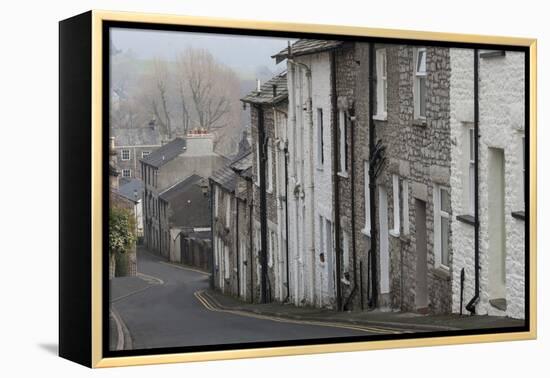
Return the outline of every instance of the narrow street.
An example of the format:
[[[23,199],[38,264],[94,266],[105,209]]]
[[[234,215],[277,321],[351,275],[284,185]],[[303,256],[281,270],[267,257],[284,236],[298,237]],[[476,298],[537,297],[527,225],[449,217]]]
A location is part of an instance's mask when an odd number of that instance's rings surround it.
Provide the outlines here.
[[[213,306],[213,301],[204,295],[203,291],[208,288],[208,274],[167,263],[162,258],[140,250],[138,256],[140,277],[131,277],[115,278],[111,284],[112,307],[122,325],[130,334],[132,349],[252,342],[337,337],[386,333],[384,329],[377,328],[364,328],[315,323],[304,321],[286,320],[217,309]]]

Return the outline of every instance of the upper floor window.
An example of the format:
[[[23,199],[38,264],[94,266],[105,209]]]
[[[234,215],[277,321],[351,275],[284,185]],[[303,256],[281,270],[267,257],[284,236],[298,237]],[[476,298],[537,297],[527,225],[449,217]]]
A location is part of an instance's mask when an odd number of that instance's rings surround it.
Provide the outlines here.
[[[426,116],[426,99],[427,95],[426,86],[426,48],[419,48],[415,50],[414,61],[414,112],[415,118],[420,119],[424,119]]]
[[[338,133],[339,139],[339,171],[338,173],[342,175],[347,176],[347,127],[346,113],[344,110],[340,110],[339,113],[339,123],[338,121],[339,135]]]
[[[121,152],[121,159],[124,161],[130,160],[130,150],[128,149],[122,149]]]
[[[232,195],[228,194],[226,196],[226,206],[225,223],[226,227],[228,227],[230,226],[231,208],[231,196]]]
[[[131,177],[131,169],[123,169],[122,172],[122,177]]]
[[[255,184],[258,186],[260,186],[260,144],[258,140],[256,143],[255,155],[256,159],[256,177]]]
[[[376,52],[376,76],[377,80],[376,85],[376,100],[377,104],[376,111],[376,117],[380,119],[386,119],[387,115],[387,70],[386,53],[386,49],[378,49]]]
[[[324,163],[324,140],[323,113],[323,109],[318,107],[317,112],[317,163],[319,167],[322,167]]]
[[[141,156],[143,158],[147,157],[151,152],[152,151],[142,151]]]
[[[267,177],[266,181],[267,185],[267,189],[266,187],[267,192],[272,193],[273,191],[273,158],[272,160],[273,151],[271,145],[270,146],[269,141],[268,139],[267,153],[267,157],[266,161],[267,167],[267,173],[266,171]]]

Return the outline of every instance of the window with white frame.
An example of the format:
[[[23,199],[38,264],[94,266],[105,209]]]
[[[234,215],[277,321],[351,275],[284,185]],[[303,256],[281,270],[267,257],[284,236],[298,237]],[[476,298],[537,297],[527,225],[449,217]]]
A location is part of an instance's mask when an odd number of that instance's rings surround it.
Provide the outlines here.
[[[152,151],[142,151],[141,156],[143,158],[147,157],[151,152]]]
[[[343,272],[349,272],[349,267],[350,263],[349,258],[349,247],[350,249],[349,242],[349,237],[348,233],[344,231],[343,234],[342,247],[343,249],[342,254],[343,264],[342,262]]]
[[[229,247],[226,245],[224,245],[224,277],[226,280],[230,278],[230,266],[229,251]]]
[[[258,140],[256,143],[256,149],[255,153],[256,157],[256,179],[255,184],[258,186],[260,186],[260,144]]]
[[[220,191],[216,184],[212,186],[213,196],[213,203],[214,213],[214,217],[218,217],[219,211],[218,209],[219,205],[219,195]]]
[[[403,216],[403,234],[405,235],[409,235],[410,231],[409,214],[409,200],[408,196],[409,190],[409,184],[407,179],[403,178],[401,181],[402,186],[401,191],[402,196]]]
[[[231,198],[230,194],[227,193],[226,196],[226,205],[225,224],[228,229],[230,225],[231,209]]]
[[[127,161],[130,160],[130,150],[128,149],[122,149],[121,152],[121,158],[123,161]]]
[[[363,233],[370,235],[371,223],[371,215],[370,210],[371,212],[370,193],[370,189],[369,162],[368,160],[364,160],[364,193],[365,215],[364,213],[365,219],[365,223]]]
[[[127,178],[131,177],[131,169],[123,169],[122,172],[122,177],[126,177]]]
[[[347,141],[346,112],[343,110],[339,110],[339,120],[338,124],[339,132],[339,173],[343,175],[347,175]]]
[[[436,268],[449,268],[449,258],[450,228],[451,205],[450,198],[450,194],[447,188],[442,187],[435,185],[434,190],[434,244]]]
[[[426,48],[418,48],[415,50],[414,63],[414,110],[415,118],[420,119],[424,119],[426,116],[426,99],[427,95],[426,86],[426,66]]]
[[[377,103],[376,112],[376,117],[380,119],[386,119],[387,115],[387,72],[386,53],[386,49],[377,49],[376,52],[376,99]]]
[[[269,144],[270,140],[268,140],[267,153],[267,157],[266,161],[267,167],[267,189],[266,187],[267,192],[272,193],[273,191],[273,162],[272,155],[273,153],[271,145]]]
[[[324,230],[325,227],[324,218],[323,216],[319,216],[319,253],[326,257],[325,250]],[[323,259],[320,261],[324,261]]]
[[[271,230],[269,230],[269,241],[267,259],[267,264],[269,268],[273,267],[273,257],[275,249],[275,241],[276,237],[274,232]]]
[[[468,128],[468,139],[469,143],[468,148],[468,201],[468,209],[470,214],[474,214],[475,210],[475,139],[474,128]]]
[[[395,174],[392,175],[393,197],[393,227],[391,231],[392,235],[399,236],[400,232],[400,199],[399,176]]]
[[[323,116],[323,109],[318,107],[317,112],[317,163],[319,167],[322,167],[324,163],[324,143]]]

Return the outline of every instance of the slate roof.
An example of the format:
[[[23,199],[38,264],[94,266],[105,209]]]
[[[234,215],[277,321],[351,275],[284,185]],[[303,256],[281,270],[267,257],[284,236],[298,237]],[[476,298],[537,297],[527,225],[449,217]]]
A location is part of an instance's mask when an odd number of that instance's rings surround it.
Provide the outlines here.
[[[344,41],[328,40],[300,39],[291,45],[291,52],[293,56],[298,56],[310,54],[325,51],[332,49],[337,48],[343,45]],[[271,57],[275,58],[277,63],[280,62],[288,57],[288,47],[276,54]]]
[[[236,172],[240,174],[252,168],[253,160],[253,154],[251,150],[250,150],[238,157],[230,164],[230,168],[234,170]]]
[[[283,72],[261,85],[259,92],[255,90],[250,93],[246,96],[241,99],[241,101],[246,103],[263,104],[275,104],[287,99],[288,95],[287,78],[287,73]],[[273,89],[274,84],[276,87],[276,97],[273,96]]]
[[[182,227],[210,227],[209,197],[203,194],[200,184],[204,177],[194,174],[176,184],[162,192],[159,196],[161,199],[169,203],[169,221],[171,225]]]
[[[236,172],[228,166],[224,166],[216,171],[212,174],[211,179],[213,181],[225,189],[230,192],[234,192],[236,187],[237,179],[238,177]]]
[[[131,178],[125,178],[123,181],[121,178],[120,182],[118,192],[121,195],[133,201],[136,201],[142,198],[143,190],[143,181],[139,179]],[[133,194],[136,193],[137,197]]]
[[[140,160],[151,166],[158,168],[162,166],[175,158],[185,151],[186,143],[185,139],[181,138],[175,138],[175,139],[151,152],[149,155]]]
[[[144,127],[126,128],[119,128],[113,127],[111,130],[111,136],[115,138],[115,142],[116,146],[131,146],[154,145],[161,145],[161,138],[158,127],[142,126]]]

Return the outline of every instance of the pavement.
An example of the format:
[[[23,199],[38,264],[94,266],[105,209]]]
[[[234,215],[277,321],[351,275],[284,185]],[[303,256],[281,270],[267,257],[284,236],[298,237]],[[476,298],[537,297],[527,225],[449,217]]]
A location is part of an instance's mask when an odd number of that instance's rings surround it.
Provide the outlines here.
[[[264,304],[255,304],[244,302],[236,298],[224,295],[214,290],[209,289],[206,294],[223,309],[247,312],[269,316],[284,317],[299,320],[326,321],[327,322],[349,324],[360,326],[384,327],[404,332],[418,332],[466,330],[512,327],[522,327],[525,321],[511,318],[482,315],[460,315],[456,314],[446,315],[429,315],[407,312],[375,310],[371,311],[339,312],[328,309],[321,309],[310,307],[298,307],[291,304],[272,303]]]
[[[110,309],[110,350],[146,349],[151,348],[239,344],[280,341],[327,339],[346,337],[375,335],[518,326],[522,325],[523,321],[506,318],[483,316],[434,316],[411,313],[377,311],[345,312],[275,303],[265,304],[251,304],[209,289],[209,277],[208,273],[168,262],[162,257],[138,248],[138,276],[113,278],[110,285],[111,304]]]

